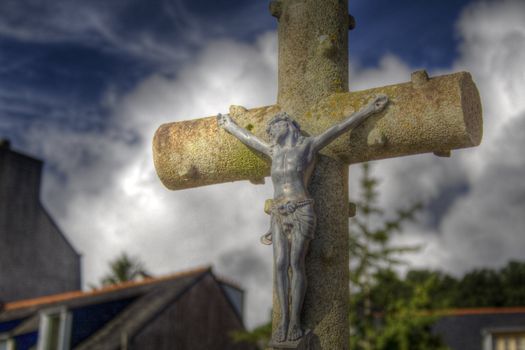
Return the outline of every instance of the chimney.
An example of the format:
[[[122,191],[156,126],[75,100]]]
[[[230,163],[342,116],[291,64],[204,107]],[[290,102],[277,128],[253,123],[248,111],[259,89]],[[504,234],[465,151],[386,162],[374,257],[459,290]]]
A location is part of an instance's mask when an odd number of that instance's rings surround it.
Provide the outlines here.
[[[9,150],[10,148],[10,141],[7,139],[0,138],[0,149],[5,149]]]
[[[10,141],[5,139],[0,139],[0,207],[7,206],[12,210],[21,210],[24,212],[30,208],[36,208],[39,204],[39,200],[42,168],[43,164],[40,160],[34,158],[12,150]]]

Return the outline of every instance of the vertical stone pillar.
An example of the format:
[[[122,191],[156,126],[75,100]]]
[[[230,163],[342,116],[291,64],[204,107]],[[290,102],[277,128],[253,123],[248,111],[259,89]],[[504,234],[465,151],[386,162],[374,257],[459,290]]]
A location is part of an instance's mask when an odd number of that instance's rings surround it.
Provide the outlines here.
[[[347,0],[277,0],[272,2],[276,10],[272,11],[278,19],[278,38],[279,42],[278,63],[278,103],[284,110],[292,115],[302,115],[312,105],[321,99],[336,92],[348,92],[348,38],[349,20]]]
[[[336,92],[348,92],[348,37],[349,21],[347,0],[281,0],[272,2],[271,7],[272,14],[279,19],[279,51],[278,104],[288,113],[294,117],[298,117],[305,113],[308,108],[323,98]],[[349,284],[348,259],[348,166],[327,157],[320,156],[309,189],[314,199],[318,221],[315,236],[311,243],[306,260],[306,266],[308,283],[302,318],[304,326],[312,330],[313,338],[310,346],[314,349],[347,349],[349,337],[348,312]],[[273,324],[277,326],[279,318],[277,299],[274,295],[274,307]]]

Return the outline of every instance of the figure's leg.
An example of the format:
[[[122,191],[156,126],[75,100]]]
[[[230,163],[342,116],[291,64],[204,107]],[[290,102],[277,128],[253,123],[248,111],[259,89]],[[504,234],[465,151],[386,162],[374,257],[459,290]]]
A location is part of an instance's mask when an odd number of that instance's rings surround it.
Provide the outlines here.
[[[288,298],[289,284],[288,272],[289,264],[289,247],[288,240],[282,229],[275,218],[272,218],[272,229],[275,276],[276,290],[280,308],[281,320],[274,333],[274,340],[280,342],[285,341],[289,322]]]
[[[309,243],[311,239],[305,236],[296,230],[292,234],[291,255],[292,281],[291,286],[291,302],[290,321],[288,331],[288,340],[295,340],[303,336],[304,331],[301,326],[300,316],[307,286],[305,266],[305,258]]]

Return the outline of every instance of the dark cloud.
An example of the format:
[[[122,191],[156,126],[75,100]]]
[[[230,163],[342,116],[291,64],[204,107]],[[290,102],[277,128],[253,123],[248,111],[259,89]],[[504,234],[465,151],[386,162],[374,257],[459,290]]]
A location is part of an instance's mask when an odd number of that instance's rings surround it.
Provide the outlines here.
[[[230,278],[241,283],[243,287],[251,291],[246,295],[247,301],[245,311],[248,322],[257,325],[266,321],[271,309],[272,287],[272,262],[270,258],[272,254],[272,248],[267,246],[263,246],[255,239],[244,246],[240,246],[225,252],[217,259],[216,265],[218,270]]]
[[[220,268],[228,271],[231,278],[241,281],[257,280],[260,284],[266,284],[271,282],[271,274],[268,273],[269,270],[267,265],[267,261],[263,260],[261,257],[257,256],[253,249],[253,245],[249,245],[248,247],[241,247],[225,252],[218,257],[217,263]],[[271,250],[271,246],[266,249]]]
[[[460,181],[448,184],[438,189],[437,195],[425,203],[425,212],[427,215],[427,222],[430,228],[437,229],[442,220],[448,213],[455,201],[468,194],[470,190],[470,186],[466,179],[464,181]]]

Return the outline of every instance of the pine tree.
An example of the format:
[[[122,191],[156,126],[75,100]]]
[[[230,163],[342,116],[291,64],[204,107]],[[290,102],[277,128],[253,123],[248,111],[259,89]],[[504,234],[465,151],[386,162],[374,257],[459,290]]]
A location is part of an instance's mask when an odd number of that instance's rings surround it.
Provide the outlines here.
[[[400,299],[388,307],[384,314],[384,318],[376,339],[376,345],[374,349],[379,350],[447,350],[440,337],[432,333],[432,327],[436,319],[429,311],[432,309],[432,300],[429,293],[437,282],[437,278],[431,277],[423,282],[414,286],[411,297],[408,300]]]
[[[369,163],[364,163],[362,167],[363,173],[360,183],[361,192],[356,202],[357,208],[357,217],[351,220],[350,233],[350,253],[351,309],[350,313],[351,329],[351,337],[350,341],[352,349],[375,350],[378,329],[374,315],[374,311],[382,311],[380,305],[374,306],[372,302],[371,290],[375,282],[375,276],[382,271],[389,270],[394,266],[404,263],[400,256],[401,254],[418,250],[418,246],[394,246],[391,242],[393,234],[401,232],[402,224],[409,220],[413,220],[415,215],[422,207],[421,203],[416,203],[405,209],[399,209],[393,219],[387,219],[384,210],[378,206],[378,180],[371,175]]]
[[[110,271],[101,280],[101,285],[105,286],[117,284],[128,281],[133,281],[145,278],[150,277],[148,273],[140,259],[134,256],[131,256],[124,252],[123,251],[120,255],[109,263]]]

